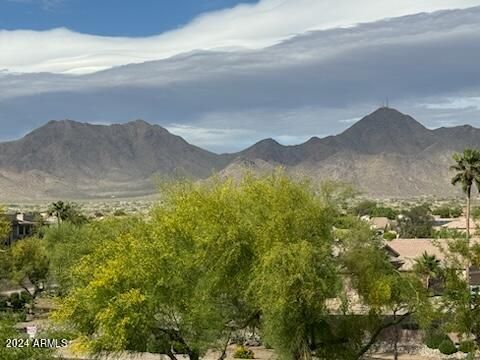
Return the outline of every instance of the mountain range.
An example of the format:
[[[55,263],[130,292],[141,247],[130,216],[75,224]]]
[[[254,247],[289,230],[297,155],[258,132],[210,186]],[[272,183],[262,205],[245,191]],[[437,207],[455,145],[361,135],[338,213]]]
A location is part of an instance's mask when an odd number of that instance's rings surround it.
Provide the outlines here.
[[[31,200],[35,199],[129,197],[154,194],[156,179],[168,177],[184,176],[194,179],[205,179],[218,172],[222,176],[240,177],[245,168],[258,172],[269,172],[280,165],[293,175],[310,177],[316,180],[337,179],[350,182],[367,195],[374,197],[411,197],[429,195],[446,197],[459,194],[450,184],[451,154],[467,147],[480,147],[480,130],[468,125],[430,130],[411,117],[391,108],[383,107],[363,118],[339,135],[322,138],[314,137],[300,145],[284,146],[272,139],[265,139],[240,152],[231,154],[215,154],[190,144],[180,137],[172,134],[162,127],[139,120],[119,125],[96,125],[66,120],[49,122],[18,140],[0,143],[0,199],[5,200]]]

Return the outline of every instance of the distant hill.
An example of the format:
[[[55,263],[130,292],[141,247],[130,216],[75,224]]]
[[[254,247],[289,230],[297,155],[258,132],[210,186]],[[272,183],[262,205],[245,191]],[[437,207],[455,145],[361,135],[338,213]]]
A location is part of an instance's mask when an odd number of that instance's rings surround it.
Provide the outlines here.
[[[269,163],[283,165],[290,173],[312,177],[317,180],[336,179],[351,182],[368,195],[380,197],[407,197],[428,195],[445,196],[455,196],[459,192],[450,185],[450,176],[449,167],[452,162],[451,155],[456,151],[460,151],[467,147],[480,147],[480,130],[467,125],[463,126],[430,130],[411,117],[394,109],[383,107],[363,118],[341,134],[321,139],[314,137],[302,144],[294,146],[283,146],[272,140],[264,140],[238,154],[253,162],[256,158]],[[231,164],[228,169],[230,174],[236,173]]]
[[[95,125],[66,120],[61,121],[52,121],[28,134],[20,140],[0,144],[0,191],[7,193],[6,198],[29,197],[58,197],[63,196],[78,197],[122,195],[137,195],[151,193],[155,187],[155,179],[178,176],[196,179],[210,176],[227,165],[229,157],[215,154],[199,148],[188,143],[183,139],[170,133],[162,127],[139,120],[120,125]]]
[[[320,139],[315,137],[300,145],[284,146],[272,139],[263,140],[238,153],[218,155],[199,148],[172,134],[162,127],[139,120],[120,125],[94,125],[67,120],[50,122],[16,141],[0,143],[0,198],[12,200],[130,196],[147,195],[155,192],[155,182],[157,178],[187,177],[193,179],[205,179],[219,171],[221,176],[240,177],[245,168],[255,172],[266,173],[280,166],[295,175],[308,176],[318,180],[337,179],[351,182],[368,195],[382,197],[406,197],[427,195],[452,196],[457,192],[450,184],[449,168],[452,153],[467,147],[480,147],[480,129],[467,126],[429,130],[411,117],[393,109],[383,107],[366,116],[341,134]]]

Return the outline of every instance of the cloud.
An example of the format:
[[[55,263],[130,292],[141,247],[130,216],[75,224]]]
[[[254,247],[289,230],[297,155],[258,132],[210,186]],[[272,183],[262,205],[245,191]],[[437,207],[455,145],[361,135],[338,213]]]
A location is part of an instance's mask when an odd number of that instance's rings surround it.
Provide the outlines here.
[[[75,76],[60,74],[22,74],[0,73],[0,116],[3,132],[13,137],[53,119],[69,118],[89,122],[122,122],[139,118],[162,125],[196,144],[218,152],[238,150],[268,136],[289,144],[315,136],[340,133],[354,120],[376,109],[388,97],[392,106],[410,114],[430,127],[466,123],[480,126],[480,109],[471,105],[480,97],[480,75],[477,61],[480,57],[480,7],[467,9],[415,15],[362,24],[357,27],[312,31],[289,39],[270,47],[237,52],[213,51],[197,51],[157,61],[118,67],[95,73]]]
[[[458,110],[473,109],[480,110],[480,97],[470,97],[466,96],[461,98],[452,98],[440,99],[436,102],[423,105],[428,109],[441,110]]]
[[[261,49],[309,30],[318,30],[349,26],[363,22],[369,22],[385,18],[452,8],[464,8],[480,4],[480,0],[363,0],[337,0],[333,7],[331,1],[323,0],[262,0],[255,4],[242,4],[233,8],[203,14],[182,28],[151,37],[145,38],[103,37],[76,33],[66,29],[57,29],[39,32],[26,30],[0,31],[0,68],[16,72],[48,72],[77,74],[82,73],[90,73],[115,66],[166,58],[190,51],[219,49],[231,51],[242,49]],[[43,0],[44,4],[55,3],[59,0]]]

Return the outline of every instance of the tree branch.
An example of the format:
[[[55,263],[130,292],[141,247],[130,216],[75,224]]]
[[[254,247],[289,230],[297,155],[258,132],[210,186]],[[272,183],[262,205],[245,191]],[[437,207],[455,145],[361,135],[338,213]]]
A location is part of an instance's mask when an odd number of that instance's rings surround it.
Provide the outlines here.
[[[381,332],[388,328],[399,324],[404,320],[413,314],[412,312],[407,312],[407,313],[401,316],[397,319],[381,326],[373,333],[370,339],[360,350],[355,356],[355,359],[359,360],[371,347],[376,341]]]

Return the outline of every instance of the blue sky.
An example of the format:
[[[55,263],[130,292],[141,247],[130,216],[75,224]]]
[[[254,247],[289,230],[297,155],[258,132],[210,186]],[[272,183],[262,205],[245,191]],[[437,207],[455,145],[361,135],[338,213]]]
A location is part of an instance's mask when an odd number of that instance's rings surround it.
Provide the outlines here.
[[[201,13],[233,7],[240,3],[255,3],[256,0],[104,0],[0,0],[0,29],[11,30],[23,29],[36,30],[47,30],[55,28],[64,27],[77,32],[107,36],[123,36],[138,37],[155,35],[184,25]]]

